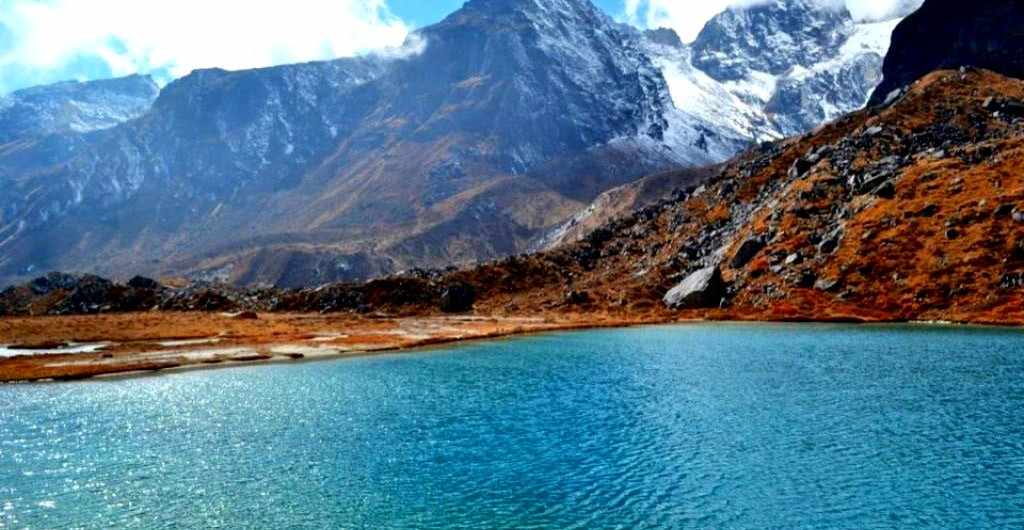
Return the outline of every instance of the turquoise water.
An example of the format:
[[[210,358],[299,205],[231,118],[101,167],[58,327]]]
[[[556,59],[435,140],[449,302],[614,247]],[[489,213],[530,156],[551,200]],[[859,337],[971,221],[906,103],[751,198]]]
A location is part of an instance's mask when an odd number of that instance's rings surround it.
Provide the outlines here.
[[[1024,526],[1024,334],[1009,330],[765,325],[696,325],[556,334],[469,345],[417,354],[287,366],[243,368],[101,382],[0,387],[0,527],[269,528],[1019,528]]]

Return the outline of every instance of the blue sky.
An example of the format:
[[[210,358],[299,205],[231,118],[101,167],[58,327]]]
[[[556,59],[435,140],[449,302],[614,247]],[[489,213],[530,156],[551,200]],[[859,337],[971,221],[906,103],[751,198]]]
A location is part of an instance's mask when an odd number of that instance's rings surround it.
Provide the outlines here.
[[[416,26],[426,25],[440,20],[447,14],[456,10],[462,5],[464,0],[391,0],[392,12]],[[623,0],[597,0],[593,2],[610,14],[619,15],[624,9]]]
[[[31,0],[0,0],[0,95],[29,86],[71,79],[84,80],[150,72],[163,83],[197,68],[221,67],[239,69],[352,55],[377,48],[401,45],[408,30],[438,21],[461,6],[464,0],[283,0],[254,2],[247,0]],[[622,16],[626,0],[598,0],[594,1],[613,16]]]
[[[463,5],[461,0],[0,0],[0,95],[23,87],[71,79],[85,80],[151,72],[162,83],[201,68],[241,69],[348,56],[379,49],[401,47],[411,29],[436,22]],[[671,26],[686,40],[692,39],[707,20],[731,4],[769,1],[759,0],[591,0],[615,18],[643,27]],[[831,3],[844,2],[853,10],[879,10],[901,0],[818,0]]]

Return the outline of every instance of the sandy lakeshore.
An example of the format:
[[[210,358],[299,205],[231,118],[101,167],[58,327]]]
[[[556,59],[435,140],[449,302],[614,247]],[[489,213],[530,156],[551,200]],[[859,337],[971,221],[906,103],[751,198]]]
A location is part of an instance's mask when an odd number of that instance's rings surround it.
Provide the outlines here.
[[[494,338],[527,333],[585,328],[633,325],[658,322],[652,318],[627,319],[589,314],[573,314],[534,318],[518,317],[434,316],[402,318],[366,318],[347,315],[269,314],[250,320],[239,319],[227,314],[188,313],[133,313],[92,316],[0,318],[0,382],[63,381],[121,374],[156,372],[179,369],[336,358],[394,351],[459,341]]]

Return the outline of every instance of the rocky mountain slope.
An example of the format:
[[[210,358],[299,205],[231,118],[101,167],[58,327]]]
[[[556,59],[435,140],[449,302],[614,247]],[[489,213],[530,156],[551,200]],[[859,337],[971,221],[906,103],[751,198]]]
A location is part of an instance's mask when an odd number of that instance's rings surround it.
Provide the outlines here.
[[[87,82],[66,82],[20,90],[0,98],[0,144],[5,144],[20,138],[32,138],[58,133],[82,133],[109,128],[138,117],[147,112],[159,94],[159,88],[149,76],[130,76],[122,78]]]
[[[406,49],[384,55],[239,72],[199,71],[167,86],[146,115],[113,128],[81,134],[62,133],[0,146],[0,282],[10,282],[50,268],[116,275],[124,271],[251,284],[302,285],[370,277],[412,267],[469,263],[524,251],[565,224],[602,193],[650,173],[720,162],[759,138],[773,138],[811,126],[862,103],[861,95],[873,81],[879,39],[863,38],[847,13],[822,10],[803,0],[782,0],[719,17],[692,48],[618,25],[585,0],[473,0],[446,19],[413,35]],[[769,24],[765,42],[793,44],[767,75],[756,68],[763,58],[751,56],[745,65],[714,66],[714,54],[730,53],[760,23]],[[808,80],[782,90],[794,75]],[[672,68],[694,74],[685,83]],[[820,94],[828,108],[814,105]]]
[[[645,49],[665,75],[674,99],[679,103],[669,115],[669,121],[702,123],[703,138],[745,138],[767,142],[802,133],[863,107],[881,78],[881,64],[889,46],[891,32],[900,20],[919,6],[920,0],[907,0],[894,9],[891,16],[881,20],[855,20],[848,10],[813,0],[775,0],[731,8],[710,20],[693,44],[684,44],[672,30],[662,29],[644,33]],[[664,187],[661,196],[630,189],[630,183],[601,196],[539,242],[539,248],[549,248],[582,236],[581,227],[590,226],[596,219],[607,220],[625,211],[617,201],[621,197],[642,197],[640,202],[630,203],[625,208],[646,206],[670,196],[679,186]],[[650,183],[640,180],[635,186],[650,189]]]
[[[988,71],[968,69],[931,73],[890,106],[856,112],[803,137],[762,145],[729,162],[704,185],[604,225],[576,243],[538,254],[519,256],[460,271],[410,274],[362,285],[341,284],[300,291],[225,291],[221,288],[194,287],[161,297],[167,307],[200,308],[212,299],[218,309],[426,312],[475,308],[480,314],[617,313],[653,318],[701,317],[745,319],[874,321],[937,320],[1003,324],[1024,322],[1024,127],[1024,82]],[[87,301],[89,281],[64,290],[45,285],[12,289],[0,295],[5,312],[53,311],[76,293]],[[126,298],[100,302],[114,307]]]
[[[632,312],[661,311],[665,304],[705,316],[794,320],[942,320],[1000,323],[1024,322],[1024,291],[1024,181],[1019,170],[1024,158],[1024,82],[986,71],[940,71],[926,77],[890,107],[857,112],[810,135],[760,147],[730,162],[719,175],[683,198],[668,200],[601,228],[578,243],[527,260],[531,281],[492,291],[492,307],[557,306],[583,299],[594,307],[621,308]],[[512,267],[507,263],[471,273],[485,286]],[[515,291],[536,285],[529,294]]]
[[[665,142],[665,111],[672,103],[662,77],[638,47],[588,1],[474,0],[444,21],[411,37],[409,53],[239,72],[199,71],[167,86],[147,115],[122,126],[86,135],[61,135],[0,149],[2,222],[0,226],[0,276],[10,278],[54,268],[114,273],[119,270],[196,275],[245,283],[301,284],[370,276],[414,264],[470,261],[514,252],[601,192],[650,171],[681,164],[701,164],[711,160],[702,148],[672,150]]]
[[[884,67],[884,80],[872,97],[873,103],[881,103],[891,94],[937,69],[970,66],[990,69],[1015,77],[1024,77],[1024,33],[1020,29],[1024,19],[1024,12],[1018,2],[999,0],[981,0],[969,2],[959,2],[952,0],[929,0],[925,6],[899,25],[893,35],[893,52],[888,55]]]

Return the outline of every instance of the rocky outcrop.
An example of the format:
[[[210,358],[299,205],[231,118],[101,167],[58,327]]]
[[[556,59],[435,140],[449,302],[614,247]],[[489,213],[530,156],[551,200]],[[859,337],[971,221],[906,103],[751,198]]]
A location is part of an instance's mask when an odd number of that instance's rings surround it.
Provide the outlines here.
[[[159,307],[167,289],[153,280],[137,277],[126,284],[118,284],[95,275],[75,275],[59,273],[51,273],[20,286],[10,287],[0,293],[0,315],[72,315],[138,311],[145,311]]]
[[[720,269],[716,266],[711,266],[692,273],[681,283],[667,292],[663,300],[666,306],[672,309],[690,309],[718,307],[724,293],[724,287]]]
[[[463,283],[456,283],[443,288],[439,305],[442,312],[447,313],[464,313],[472,310],[476,295],[475,290],[471,285]]]
[[[883,67],[883,80],[871,98],[871,104],[881,104],[892,94],[935,70],[967,66],[985,68],[1011,77],[1024,78],[1024,33],[1020,29],[1024,24],[1024,3],[1007,0],[927,0],[921,8],[903,20],[894,31],[891,48]]]

